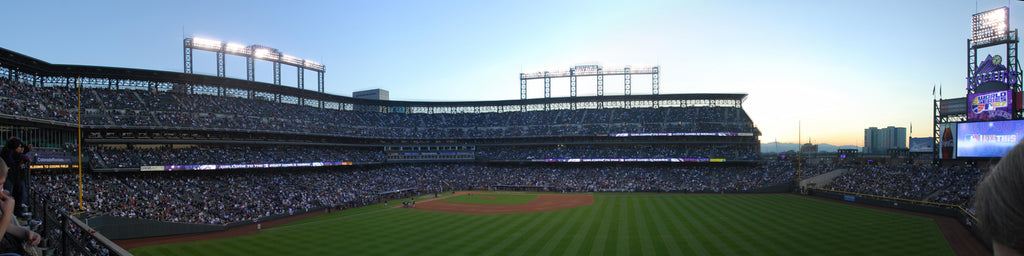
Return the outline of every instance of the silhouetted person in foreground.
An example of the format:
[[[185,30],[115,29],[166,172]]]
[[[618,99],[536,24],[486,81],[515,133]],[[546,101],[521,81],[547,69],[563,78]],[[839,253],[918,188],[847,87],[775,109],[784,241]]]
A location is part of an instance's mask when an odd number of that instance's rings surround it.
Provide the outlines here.
[[[978,185],[974,204],[981,231],[992,239],[994,255],[1021,255],[1024,250],[1024,141],[1021,141],[1002,158],[999,162],[984,178]]]

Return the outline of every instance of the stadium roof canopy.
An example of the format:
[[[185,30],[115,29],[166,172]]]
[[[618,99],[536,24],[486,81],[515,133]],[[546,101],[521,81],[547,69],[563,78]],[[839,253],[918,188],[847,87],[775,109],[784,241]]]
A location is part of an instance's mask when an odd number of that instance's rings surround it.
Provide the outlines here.
[[[716,106],[740,108],[748,94],[728,94],[720,93],[698,94],[624,95],[550,98],[540,98],[521,100],[435,102],[431,101],[386,101],[362,99],[323,93],[292,87],[239,79],[177,72],[97,66],[52,64],[0,47],[0,66],[12,71],[8,75],[24,74],[34,76],[41,80],[47,78],[64,81],[75,79],[91,79],[97,81],[129,81],[138,83],[183,85],[230,89],[294,97],[301,99],[332,103],[336,103],[341,108],[355,109],[406,108],[400,112],[415,113],[528,111],[537,110],[589,108],[631,108],[660,107]],[[391,109],[382,111],[393,112],[397,110]]]

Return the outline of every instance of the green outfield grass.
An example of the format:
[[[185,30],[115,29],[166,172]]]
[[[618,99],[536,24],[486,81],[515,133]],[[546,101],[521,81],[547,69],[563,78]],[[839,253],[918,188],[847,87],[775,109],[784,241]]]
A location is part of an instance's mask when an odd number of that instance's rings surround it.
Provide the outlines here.
[[[442,201],[456,203],[481,204],[500,204],[504,205],[519,204],[525,204],[537,198],[537,195],[519,194],[492,194],[474,193],[471,195],[460,195],[439,200]]]
[[[367,207],[334,213],[264,230],[260,234],[223,239],[144,247],[131,250],[134,255],[496,255],[954,255],[952,250],[935,223],[931,219],[782,194],[756,195],[597,194],[593,205],[554,211],[531,213],[474,215],[442,213],[399,208]]]

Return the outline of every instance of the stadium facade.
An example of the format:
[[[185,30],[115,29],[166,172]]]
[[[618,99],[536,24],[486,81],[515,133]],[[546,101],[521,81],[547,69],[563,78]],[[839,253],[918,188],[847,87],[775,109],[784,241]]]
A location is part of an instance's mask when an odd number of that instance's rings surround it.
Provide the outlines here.
[[[638,145],[658,147],[697,147],[725,144],[744,148],[756,154],[749,156],[703,154],[648,157],[594,156],[595,161],[712,162],[748,162],[757,158],[760,133],[742,108],[746,94],[691,94],[604,96],[468,102],[426,102],[369,100],[327,94],[283,86],[237,79],[171,72],[122,68],[51,64],[5,49],[0,51],[0,74],[10,83],[59,97],[15,100],[31,106],[25,111],[0,113],[13,130],[35,127],[41,129],[26,140],[38,142],[45,148],[59,148],[74,144],[79,115],[86,149],[109,147],[205,145],[282,145],[348,148],[415,157],[395,157],[380,159],[339,159],[323,162],[375,163],[421,161],[543,161],[538,159],[481,159],[479,151],[502,147],[572,147],[582,145]],[[143,166],[112,166],[86,157],[87,166],[99,171],[143,171]],[[241,105],[267,111],[241,112],[229,105]],[[546,161],[588,161],[576,156],[568,159],[542,159]],[[76,98],[79,92],[84,102],[79,113]],[[162,163],[146,163],[145,166],[170,166]],[[228,105],[212,107],[198,102]],[[462,157],[441,157],[459,153]],[[224,165],[241,163],[202,163]]]
[[[489,101],[428,102],[361,99],[254,81],[184,73],[125,68],[52,64],[0,47],[0,75],[3,103],[0,107],[0,136],[19,136],[36,146],[37,160],[32,167],[39,172],[76,169],[79,163],[91,173],[160,173],[229,170],[239,171],[332,169],[417,164],[451,164],[579,167],[584,166],[637,165],[686,166],[690,165],[747,166],[758,164],[761,134],[742,107],[747,94],[676,94],[595,96]],[[224,229],[230,226],[197,226],[166,228],[164,222],[135,222],[109,216],[93,216],[94,227],[115,238],[143,237]],[[501,185],[506,189],[552,190],[556,185]],[[83,199],[55,198],[62,205]],[[615,192],[623,188],[608,187]]]

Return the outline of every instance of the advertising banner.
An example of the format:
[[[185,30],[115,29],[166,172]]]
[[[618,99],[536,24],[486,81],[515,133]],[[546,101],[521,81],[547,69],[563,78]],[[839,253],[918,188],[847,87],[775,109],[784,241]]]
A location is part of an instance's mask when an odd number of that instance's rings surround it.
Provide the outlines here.
[[[347,161],[342,162],[319,162],[297,163],[276,163],[254,164],[223,164],[193,165],[152,166],[141,166],[140,171],[173,171],[196,170],[216,170],[239,169],[254,169],[277,168],[315,167],[332,166],[344,166],[351,165],[354,163]]]
[[[531,162],[557,162],[580,163],[589,163],[612,162],[671,162],[675,163],[688,162],[726,162],[726,159],[722,158],[572,158],[570,159],[532,159]]]
[[[41,156],[36,158],[36,162],[34,163],[41,164],[69,164],[73,162],[74,158],[70,157],[56,156],[57,157],[49,156]]]
[[[910,152],[933,152],[933,142],[932,138],[927,137],[925,138],[910,138],[910,149],[909,147]]]
[[[956,154],[955,155],[957,132],[957,125],[954,123],[941,123],[940,126],[940,140],[939,144],[940,148],[940,159],[954,159]]]

